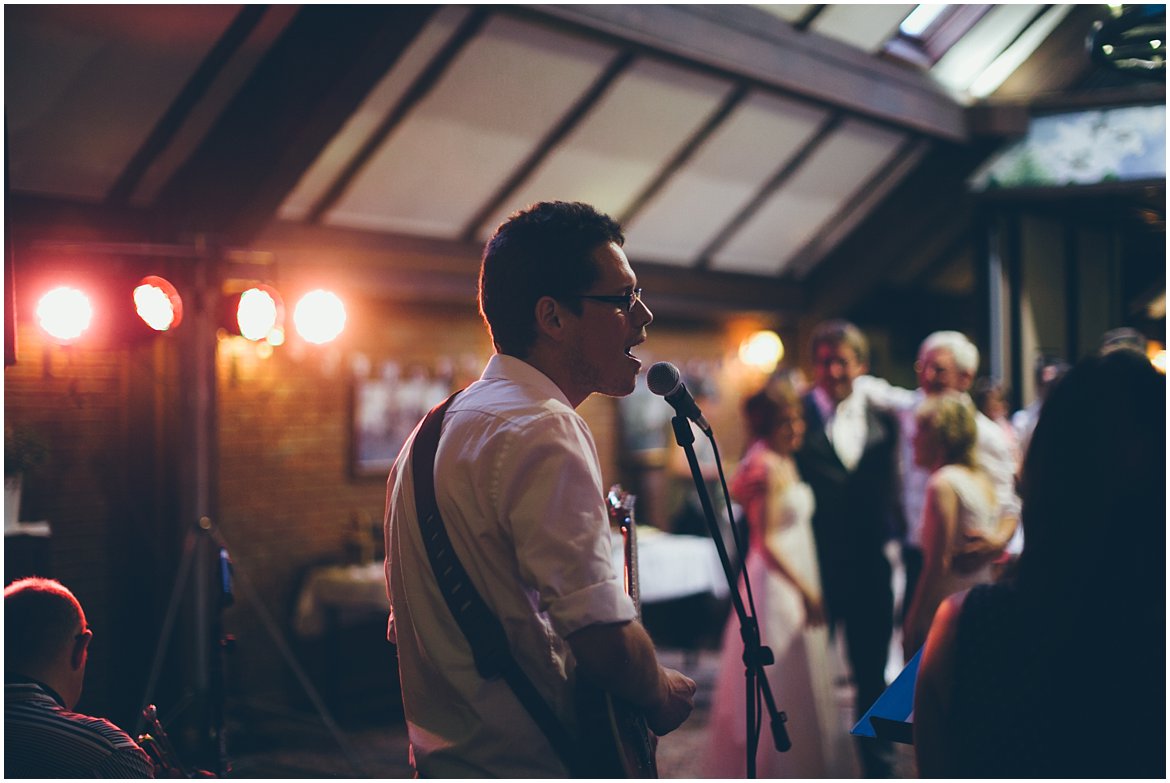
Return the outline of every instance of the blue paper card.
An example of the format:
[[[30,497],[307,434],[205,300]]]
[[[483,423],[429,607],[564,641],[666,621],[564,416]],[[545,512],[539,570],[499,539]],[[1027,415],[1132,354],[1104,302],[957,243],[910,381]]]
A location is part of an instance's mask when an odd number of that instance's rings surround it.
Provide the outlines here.
[[[913,744],[913,712],[914,690],[919,663],[922,653],[921,648],[892,683],[874,703],[850,731],[852,735],[888,740],[906,744]]]

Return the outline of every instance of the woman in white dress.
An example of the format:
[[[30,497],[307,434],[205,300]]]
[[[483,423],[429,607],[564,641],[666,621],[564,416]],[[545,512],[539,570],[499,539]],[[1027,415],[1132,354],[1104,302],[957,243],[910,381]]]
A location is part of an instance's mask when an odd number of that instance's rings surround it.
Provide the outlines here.
[[[916,430],[913,444],[916,464],[930,470],[923,512],[923,571],[903,623],[903,650],[907,661],[923,646],[935,613],[942,601],[952,593],[996,580],[995,563],[1015,530],[1016,519],[1001,517],[994,487],[989,476],[977,464],[975,450],[977,435],[976,412],[972,402],[961,394],[952,393],[926,397],[916,412]]]
[[[853,774],[853,757],[845,725],[834,699],[830,652],[811,521],[815,501],[808,485],[802,482],[791,454],[801,445],[805,428],[799,396],[787,382],[774,382],[747,400],[744,409],[752,441],[731,483],[732,496],[743,506],[750,532],[745,569],[750,579],[762,643],[771,648],[776,664],[764,668],[777,707],[787,713],[791,750],[781,753],[774,748],[765,713],[756,761],[758,778],[844,777]],[[719,671],[710,714],[709,743],[704,772],[710,777],[745,777],[747,769],[747,751],[743,649],[738,616],[732,612],[725,630]]]

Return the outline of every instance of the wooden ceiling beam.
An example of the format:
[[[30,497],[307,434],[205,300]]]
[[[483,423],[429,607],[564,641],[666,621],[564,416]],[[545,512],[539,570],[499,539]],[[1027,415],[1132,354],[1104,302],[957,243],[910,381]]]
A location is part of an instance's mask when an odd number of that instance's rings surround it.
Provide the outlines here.
[[[152,213],[134,207],[75,201],[53,197],[18,193],[9,193],[5,205],[5,230],[9,238],[18,243],[25,243],[49,240],[143,243],[165,242],[171,239],[159,230]]]
[[[271,224],[256,240],[252,248],[272,254],[282,268],[326,266],[349,279],[361,280],[363,290],[380,292],[396,298],[408,297],[415,301],[462,302],[474,307],[482,243],[433,239],[318,226],[282,221]],[[799,313],[805,302],[805,287],[795,283],[743,275],[687,269],[640,261],[636,257],[631,260],[647,293],[647,303],[658,316],[715,321],[747,312],[780,315]]]
[[[171,220],[177,232],[209,233],[229,242],[242,242],[270,220],[285,197],[323,149],[413,40],[435,11],[434,6],[303,6],[255,68],[198,147],[161,190],[154,206],[161,217]]]
[[[526,7],[539,14],[623,43],[642,47],[666,57],[703,67],[726,77],[746,79],[796,97],[883,123],[950,141],[967,141],[968,135],[965,109],[926,75],[881,60],[845,44],[811,32],[799,31],[776,17],[746,5],[539,5]]]
[[[839,245],[815,269],[807,279],[810,291],[807,312],[814,319],[844,316],[867,296],[884,285],[887,278],[915,254],[915,248],[930,247],[932,237],[954,231],[954,223],[969,225],[973,196],[966,190],[965,179],[990,152],[990,143],[965,148],[943,145],[929,153],[918,167]]]

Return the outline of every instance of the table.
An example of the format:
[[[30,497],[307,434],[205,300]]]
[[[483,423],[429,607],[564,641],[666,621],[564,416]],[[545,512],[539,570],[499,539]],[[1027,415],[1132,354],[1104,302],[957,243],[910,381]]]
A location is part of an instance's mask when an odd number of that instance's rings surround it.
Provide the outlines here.
[[[308,574],[299,592],[292,625],[297,634],[304,637],[317,636],[326,632],[332,624],[349,625],[356,619],[378,613],[384,616],[388,615],[389,607],[382,562],[378,561],[360,565],[338,565],[313,568]]]
[[[641,601],[644,605],[669,601],[693,595],[709,593],[719,599],[728,597],[729,589],[714,542],[709,537],[669,534],[652,527],[639,526],[637,532],[639,588]],[[615,533],[613,538],[614,562],[619,571],[623,568],[623,544],[620,534]]]

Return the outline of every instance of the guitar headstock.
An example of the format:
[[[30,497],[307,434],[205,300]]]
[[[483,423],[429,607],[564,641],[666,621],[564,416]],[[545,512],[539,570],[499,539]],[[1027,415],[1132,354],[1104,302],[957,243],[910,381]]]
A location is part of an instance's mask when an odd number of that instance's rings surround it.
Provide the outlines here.
[[[611,524],[616,525],[623,530],[634,525],[634,504],[637,496],[624,491],[619,483],[611,487],[607,496],[607,509],[609,513]]]

